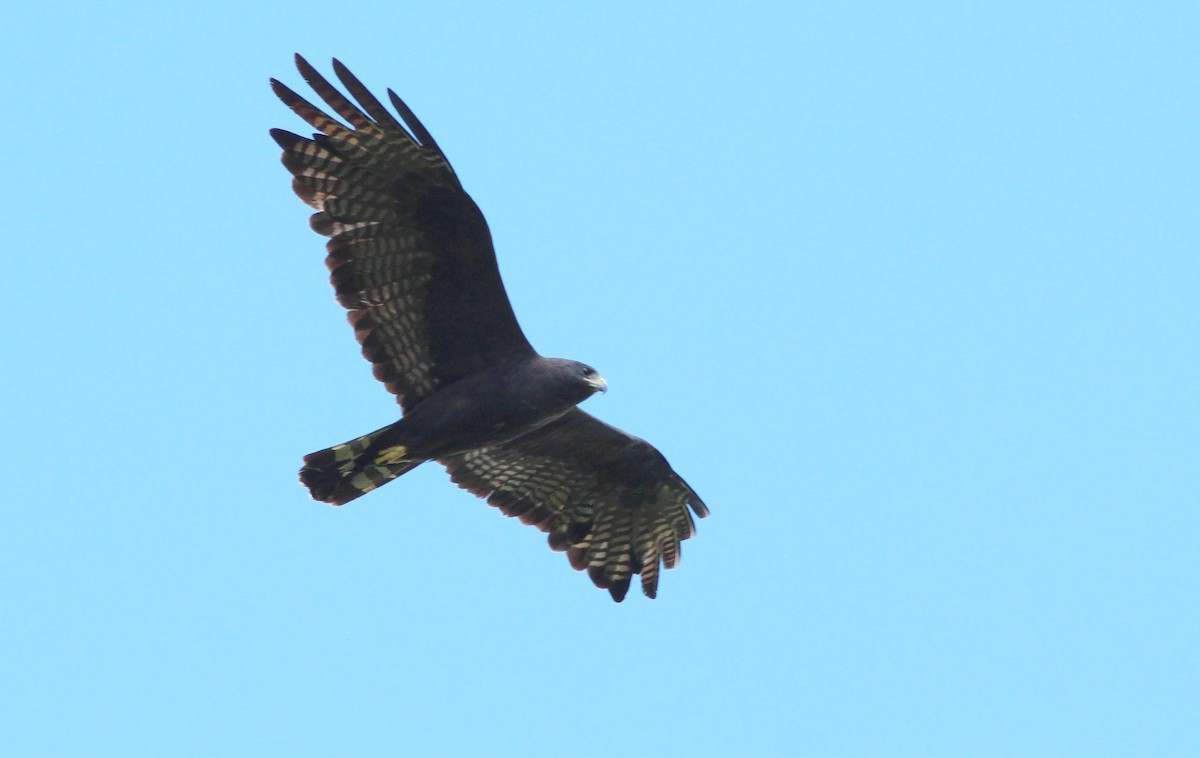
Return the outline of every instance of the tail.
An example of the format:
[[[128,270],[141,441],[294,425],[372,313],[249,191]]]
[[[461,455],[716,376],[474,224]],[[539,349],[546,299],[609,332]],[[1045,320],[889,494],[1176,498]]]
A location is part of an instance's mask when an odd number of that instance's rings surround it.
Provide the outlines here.
[[[388,445],[385,436],[394,428],[394,424],[348,442],[306,455],[299,479],[308,488],[313,499],[337,505],[345,504],[402,475],[424,462],[422,458],[410,459],[405,456],[406,451],[403,445]]]

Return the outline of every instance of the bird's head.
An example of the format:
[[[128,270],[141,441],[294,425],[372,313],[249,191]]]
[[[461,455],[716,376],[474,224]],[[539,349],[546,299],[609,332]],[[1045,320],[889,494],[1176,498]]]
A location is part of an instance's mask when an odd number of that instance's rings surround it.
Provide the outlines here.
[[[595,369],[583,364],[579,364],[581,368],[581,375],[585,383],[591,388],[593,393],[598,392],[606,392],[607,388],[607,382],[599,374]]]
[[[556,393],[573,403],[581,402],[595,393],[607,391],[607,384],[594,368],[580,362],[562,359],[548,359],[558,389]]]

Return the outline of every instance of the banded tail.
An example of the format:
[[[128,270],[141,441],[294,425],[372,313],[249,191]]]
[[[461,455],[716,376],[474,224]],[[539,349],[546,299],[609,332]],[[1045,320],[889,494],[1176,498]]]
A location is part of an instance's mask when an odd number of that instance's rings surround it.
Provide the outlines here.
[[[300,472],[300,480],[308,488],[313,499],[336,505],[345,504],[404,474],[424,462],[421,458],[409,459],[404,456],[404,447],[400,445],[387,446],[382,438],[394,428],[393,424],[353,440],[304,456],[304,465]]]

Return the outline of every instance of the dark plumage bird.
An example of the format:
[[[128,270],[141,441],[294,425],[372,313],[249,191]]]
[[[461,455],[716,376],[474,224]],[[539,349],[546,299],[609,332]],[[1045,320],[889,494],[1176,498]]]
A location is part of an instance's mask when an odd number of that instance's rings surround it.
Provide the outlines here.
[[[397,96],[387,91],[399,121],[336,59],[333,71],[356,103],[349,100],[297,54],[299,73],[334,113],[347,123],[340,123],[275,79],[270,82],[279,99],[319,132],[310,139],[279,129],[271,130],[300,199],[319,211],[310,218],[313,230],[328,237],[326,260],[335,289],[377,378],[397,397],[403,412],[401,420],[356,439],[306,456],[300,477],[315,499],[340,506],[433,459],[446,467],[453,481],[510,515],[549,533],[550,547],[567,552],[570,563],[621,602],[635,573],[648,597],[656,596],[660,565],[675,566],[681,541],[695,534],[691,514],[708,515],[703,502],[654,447],[579,410],[576,405],[607,386],[594,369],[580,362],[540,357],[522,334],[502,285],[487,224],[429,132]]]

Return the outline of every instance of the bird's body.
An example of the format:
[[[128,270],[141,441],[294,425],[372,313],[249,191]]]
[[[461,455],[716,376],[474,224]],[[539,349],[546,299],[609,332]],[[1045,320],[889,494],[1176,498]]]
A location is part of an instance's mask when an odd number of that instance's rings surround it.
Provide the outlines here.
[[[418,454],[431,458],[457,454],[484,446],[505,443],[561,416],[577,404],[604,387],[603,380],[585,378],[596,373],[582,364],[562,359],[549,359],[536,355],[528,358],[494,366],[449,385],[415,407],[398,424],[412,441]]]
[[[403,102],[389,91],[403,125],[336,60],[334,71],[359,104],[351,103],[298,55],[300,73],[350,128],[326,115],[277,81],[271,83],[282,100],[320,132],[311,139],[273,129],[298,196],[319,211],[312,219],[313,229],[330,237],[327,261],[335,288],[377,377],[397,396],[404,413],[399,421],[351,441],[306,456],[301,478],[315,499],[341,505],[432,459],[446,466],[454,481],[507,513],[550,533],[550,544],[620,601],[633,574],[641,574],[644,593],[655,597],[660,562],[672,567],[678,558],[679,541],[694,534],[689,508],[701,517],[708,512],[702,502],[652,445],[600,422],[574,406],[606,386],[592,367],[573,361],[539,356],[525,339],[504,293],[486,223],[432,138]]]
[[[341,445],[330,449],[336,454],[331,462],[322,450],[307,457],[301,480],[316,492],[330,492],[319,499],[345,504],[385,482],[354,484],[354,477],[370,466],[392,465],[399,472],[383,481],[388,481],[427,460],[457,455],[480,448],[504,444],[562,416],[579,402],[605,386],[593,369],[577,362],[534,355],[493,366],[459,380],[435,392],[405,414],[399,421],[364,437],[368,444],[355,454],[356,467],[347,467],[335,456]],[[332,493],[346,482],[352,486],[342,487],[337,497]]]

